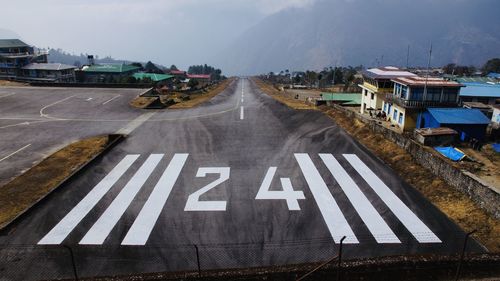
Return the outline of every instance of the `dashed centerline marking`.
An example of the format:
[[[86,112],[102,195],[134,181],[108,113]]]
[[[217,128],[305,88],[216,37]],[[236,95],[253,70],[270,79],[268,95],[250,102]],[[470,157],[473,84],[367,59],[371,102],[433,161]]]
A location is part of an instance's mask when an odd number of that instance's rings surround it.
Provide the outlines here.
[[[244,118],[244,108],[242,105],[240,108],[240,120],[243,120]]]
[[[1,162],[18,153],[30,146],[32,145],[30,144],[29,144],[25,146],[6,156],[0,159],[0,163]]]

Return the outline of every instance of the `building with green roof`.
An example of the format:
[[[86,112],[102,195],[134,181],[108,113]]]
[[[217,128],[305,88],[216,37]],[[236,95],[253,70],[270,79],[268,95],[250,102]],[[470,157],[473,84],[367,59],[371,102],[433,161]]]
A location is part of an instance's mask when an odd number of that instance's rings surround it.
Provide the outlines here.
[[[339,104],[343,106],[360,106],[361,104],[361,100],[362,98],[360,93],[321,93],[321,98],[317,100],[318,105],[319,104],[325,104],[329,105],[333,103]]]
[[[154,82],[158,82],[167,80],[172,79],[176,76],[172,75],[166,74],[148,73],[145,73],[139,72],[141,73],[135,73],[134,72],[133,77],[139,80],[144,80],[145,78],[149,79]]]
[[[82,71],[84,77],[84,81],[90,83],[111,83],[120,82],[124,78],[128,77],[141,69],[138,67],[133,65],[125,64],[95,64],[97,65],[83,66]]]

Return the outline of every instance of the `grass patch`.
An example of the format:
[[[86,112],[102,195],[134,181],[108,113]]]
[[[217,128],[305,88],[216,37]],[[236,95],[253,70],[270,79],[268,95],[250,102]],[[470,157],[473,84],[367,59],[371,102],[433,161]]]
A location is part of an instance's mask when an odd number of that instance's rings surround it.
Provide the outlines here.
[[[0,80],[0,86],[10,87],[11,86],[29,86],[29,84],[25,83],[18,82],[5,80]]]
[[[69,176],[87,163],[106,148],[110,142],[110,136],[99,136],[82,140],[75,142],[56,152],[20,176],[0,188],[0,230],[52,191]]]
[[[156,101],[156,97],[144,97],[138,96],[129,102],[129,104],[133,107],[141,109],[143,109],[150,105],[155,99]]]
[[[195,93],[189,95],[189,100],[181,100],[180,102],[173,105],[168,108],[171,109],[186,109],[195,107],[211,99],[222,92],[234,79],[231,78],[211,87],[207,88],[205,92]]]
[[[277,89],[272,85],[261,80],[257,78],[253,78],[253,81],[258,85],[261,90],[279,102],[297,110],[307,110],[316,109],[316,107],[312,105],[309,105],[302,101],[288,97],[282,92]]]

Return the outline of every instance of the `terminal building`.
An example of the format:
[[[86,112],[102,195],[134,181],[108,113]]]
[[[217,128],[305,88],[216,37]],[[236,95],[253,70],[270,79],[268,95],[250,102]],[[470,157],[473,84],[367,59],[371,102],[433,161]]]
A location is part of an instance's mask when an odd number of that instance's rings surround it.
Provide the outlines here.
[[[23,67],[33,63],[47,63],[48,52],[39,50],[29,45],[18,39],[0,39],[0,79],[6,79],[17,80],[22,77],[25,72],[23,71]]]

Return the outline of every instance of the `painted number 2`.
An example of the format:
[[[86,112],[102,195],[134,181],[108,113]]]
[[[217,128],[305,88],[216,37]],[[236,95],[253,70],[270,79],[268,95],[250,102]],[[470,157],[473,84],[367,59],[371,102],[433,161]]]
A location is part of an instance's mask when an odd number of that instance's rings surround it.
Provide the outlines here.
[[[204,177],[208,174],[218,174],[221,176],[216,180],[193,193],[188,197],[184,211],[226,211],[227,201],[199,201],[200,196],[229,179],[230,173],[230,167],[203,167],[198,169],[196,177]]]
[[[256,196],[255,200],[256,199],[286,200],[287,205],[290,210],[300,210],[300,207],[298,203],[298,199],[305,199],[304,193],[301,191],[294,191],[291,182],[289,178],[280,178],[283,190],[279,191],[270,191],[269,189],[271,185],[272,180],[276,172],[277,167],[270,167],[268,170]]]

